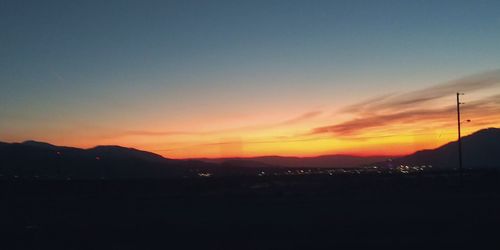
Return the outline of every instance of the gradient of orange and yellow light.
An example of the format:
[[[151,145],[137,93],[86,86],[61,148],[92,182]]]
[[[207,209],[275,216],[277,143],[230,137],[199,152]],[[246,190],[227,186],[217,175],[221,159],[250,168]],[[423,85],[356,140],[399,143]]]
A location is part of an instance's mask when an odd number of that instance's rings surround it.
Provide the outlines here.
[[[228,100],[215,107],[201,107],[181,113],[174,120],[171,116],[164,118],[145,112],[120,116],[99,125],[87,124],[71,120],[43,119],[38,121],[36,127],[32,127],[28,121],[10,122],[9,132],[2,140],[15,141],[33,139],[56,144],[88,148],[98,145],[120,145],[154,152],[170,158],[189,158],[246,157],[268,155],[297,156],[312,156],[329,154],[380,155],[400,155],[412,153],[418,150],[438,147],[457,138],[456,123],[455,89],[464,89],[468,92],[463,98],[462,114],[463,120],[472,119],[470,123],[463,124],[463,136],[485,127],[500,127],[500,75],[500,71],[496,70],[456,80],[452,82],[415,90],[359,101],[355,96],[350,99],[343,99],[341,103],[320,105],[312,108],[300,107],[300,102],[289,99],[282,101],[258,103],[243,112],[239,107],[234,109],[240,111],[225,113],[220,110],[232,110],[230,106],[233,101]],[[282,104],[296,109],[278,108]],[[59,124],[70,124],[63,127]]]

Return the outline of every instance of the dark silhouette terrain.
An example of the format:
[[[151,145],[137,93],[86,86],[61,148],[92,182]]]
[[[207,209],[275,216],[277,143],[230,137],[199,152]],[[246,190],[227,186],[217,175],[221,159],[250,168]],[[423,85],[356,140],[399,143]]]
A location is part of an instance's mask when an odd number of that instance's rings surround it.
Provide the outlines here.
[[[238,160],[210,163],[192,160],[171,160],[148,152],[114,146],[101,146],[86,150],[30,141],[24,143],[0,144],[1,173],[0,184],[0,246],[4,249],[258,249],[369,249],[384,247],[432,249],[464,248],[469,249],[500,248],[500,240],[497,236],[500,222],[500,176],[498,169],[499,129],[486,129],[464,138],[464,158],[468,168],[460,183],[453,165],[455,143],[392,160],[391,164],[403,163],[408,164],[443,164],[440,170],[407,173],[389,172],[315,172],[305,175],[273,175],[280,171],[288,173],[289,169],[252,161]]]
[[[243,158],[231,158],[209,159],[198,159],[200,160],[213,163],[238,162],[249,164],[253,163],[256,164],[264,164],[272,166],[280,166],[290,168],[356,168],[366,164],[385,160],[389,158],[395,158],[390,156],[372,156],[364,157],[348,155],[321,155],[323,156],[311,157],[292,157],[270,156]]]
[[[22,177],[31,178],[35,176],[39,178],[53,178],[67,177],[81,179],[93,179],[108,178],[121,179],[162,178],[175,178],[184,176],[189,174],[189,169],[194,168],[211,168],[214,164],[205,163],[198,161],[168,159],[156,154],[135,149],[116,146],[100,146],[89,149],[83,149],[68,147],[62,147],[40,142],[31,141],[27,141],[22,143],[4,144],[0,144],[0,162],[2,167],[0,173],[4,175],[12,176],[16,175]]]
[[[479,169],[500,168],[500,129],[496,128],[488,128],[476,132],[468,136],[462,137],[463,159],[464,167],[471,169]],[[432,165],[439,168],[445,168],[450,169],[458,167],[458,147],[457,142],[451,142],[436,149],[419,151],[411,155],[396,159],[396,163],[415,165]]]
[[[499,248],[500,240],[497,236],[500,219],[500,178],[497,172],[468,172],[464,179],[464,186],[459,188],[456,176],[450,173],[409,175],[346,175],[332,176],[318,175],[304,176],[230,177],[161,180],[45,181],[0,181],[0,233],[2,249],[361,249],[384,247],[430,249],[446,249],[456,247],[470,249]]]
[[[333,168],[356,168],[375,165],[386,168],[402,165],[432,165],[434,169],[451,170],[457,166],[457,142],[451,142],[436,149],[420,151],[408,156],[388,159],[388,156],[361,157],[342,155],[332,155],[302,158],[298,157],[283,157],[273,156],[265,157],[243,158],[187,160],[180,160],[168,159],[156,154],[135,149],[116,146],[100,146],[89,149],[56,146],[41,142],[27,141],[22,143],[0,143],[0,177],[7,178],[17,177],[22,178],[53,179],[162,179],[198,177],[200,173],[209,173],[214,176],[258,175],[263,172],[269,174],[280,173],[299,168],[308,169]],[[464,164],[465,169],[485,169],[498,168],[500,164],[500,128],[490,128],[479,131],[463,138]]]

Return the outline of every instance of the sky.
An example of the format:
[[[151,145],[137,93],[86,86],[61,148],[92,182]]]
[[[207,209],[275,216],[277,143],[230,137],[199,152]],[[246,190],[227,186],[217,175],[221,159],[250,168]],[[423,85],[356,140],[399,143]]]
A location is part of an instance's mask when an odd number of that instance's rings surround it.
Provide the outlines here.
[[[172,158],[254,156],[264,155],[305,156],[328,154],[385,155],[402,155],[426,148],[432,148],[456,139],[456,91],[464,92],[463,118],[473,120],[462,127],[465,135],[485,127],[500,127],[500,2],[496,0],[399,1],[293,1],[188,1],[18,1],[2,0],[0,4],[0,141],[13,142],[36,140],[62,145],[88,148],[98,145],[119,145],[151,151]]]

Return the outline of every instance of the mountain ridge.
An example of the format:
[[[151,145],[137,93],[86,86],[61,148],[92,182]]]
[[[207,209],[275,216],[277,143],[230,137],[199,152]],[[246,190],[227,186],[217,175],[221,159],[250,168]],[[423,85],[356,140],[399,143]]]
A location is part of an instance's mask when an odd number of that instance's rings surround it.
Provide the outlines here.
[[[456,168],[458,164],[457,142],[453,141],[433,149],[421,150],[406,156],[393,158],[389,156],[377,156],[361,157],[342,154],[336,155],[325,155],[314,157],[295,157],[265,156],[245,158],[187,159],[170,159],[154,153],[131,148],[113,145],[102,145],[86,149],[57,146],[48,143],[33,141],[27,141],[20,143],[10,143],[0,142],[0,175],[18,176],[68,176],[78,178],[164,178],[196,176],[200,173],[209,173],[223,175],[256,174],[264,170],[269,172],[297,168],[356,168],[373,165],[387,166],[408,165],[432,165],[437,168]],[[500,168],[500,128],[487,128],[475,132],[462,138],[464,168]]]
[[[500,168],[500,159],[499,155],[500,151],[500,128],[492,128],[481,129],[469,135],[462,137],[463,161],[464,168]],[[421,150],[409,155],[395,159],[395,163],[400,164],[425,165],[433,165],[439,168],[456,168],[458,165],[458,141],[452,141],[433,149],[429,149]]]
[[[352,168],[361,166],[361,165],[383,160],[390,158],[395,158],[392,156],[359,156],[343,154],[330,154],[328,155],[324,155],[308,157],[282,156],[268,156],[246,157],[213,158],[196,158],[199,160],[207,162],[218,163],[241,161],[248,162],[253,162],[275,166],[295,168]]]

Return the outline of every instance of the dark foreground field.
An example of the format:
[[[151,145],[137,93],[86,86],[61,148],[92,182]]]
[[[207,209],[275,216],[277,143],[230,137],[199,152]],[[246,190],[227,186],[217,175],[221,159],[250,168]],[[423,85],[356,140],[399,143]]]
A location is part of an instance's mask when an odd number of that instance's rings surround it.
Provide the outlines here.
[[[467,174],[462,188],[458,186],[456,176],[445,174],[430,174],[414,176],[389,175],[301,176],[191,179],[158,181],[40,181],[4,180],[0,182],[1,193],[0,222],[0,249],[235,249],[336,249],[357,248],[370,249],[382,246],[395,246],[401,249],[413,247],[426,248],[461,247],[471,249],[490,247],[500,249],[500,179],[497,173],[483,172]]]

